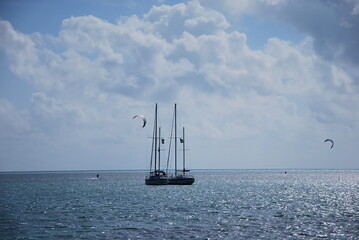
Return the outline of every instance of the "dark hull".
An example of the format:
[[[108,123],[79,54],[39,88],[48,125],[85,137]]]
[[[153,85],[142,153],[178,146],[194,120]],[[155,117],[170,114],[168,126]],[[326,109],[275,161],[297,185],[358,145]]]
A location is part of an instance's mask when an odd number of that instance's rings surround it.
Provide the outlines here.
[[[168,181],[167,177],[153,176],[148,176],[150,177],[146,177],[145,182],[146,185],[167,185],[168,183]]]
[[[172,177],[168,179],[168,184],[171,185],[191,185],[195,182],[195,178],[193,177],[185,177],[181,176],[183,177]]]

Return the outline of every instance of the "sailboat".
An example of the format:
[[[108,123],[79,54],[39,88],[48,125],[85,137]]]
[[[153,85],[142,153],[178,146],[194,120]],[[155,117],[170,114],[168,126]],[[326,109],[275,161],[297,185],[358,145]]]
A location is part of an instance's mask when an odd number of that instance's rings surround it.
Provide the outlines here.
[[[160,150],[161,143],[164,143],[164,139],[161,139],[161,128],[157,126],[157,104],[156,102],[155,111],[155,115],[153,132],[152,141],[151,158],[150,167],[150,171],[149,175],[146,176],[145,180],[145,184],[148,185],[167,185],[168,183],[168,178],[166,172],[161,170],[160,167],[161,166],[160,162],[161,158],[160,159],[160,154],[161,148]],[[152,170],[152,163],[153,163],[154,167]]]
[[[183,145],[182,151],[183,149],[183,169],[179,170],[177,168],[177,144],[178,140],[177,135],[177,106],[175,103],[174,112],[174,127],[175,135],[174,140],[175,150],[174,154],[175,164],[175,174],[168,178],[168,184],[171,185],[191,185],[195,182],[195,178],[187,173],[191,170],[186,169],[185,166],[185,150],[186,152],[185,145],[185,129],[183,126],[183,135],[181,139],[180,137],[180,143],[184,144]],[[169,151],[169,155],[167,155],[170,156],[170,149]],[[168,161],[169,161],[169,157],[168,157]],[[170,146],[168,147],[171,147],[171,143]],[[172,135],[171,138],[172,140]]]

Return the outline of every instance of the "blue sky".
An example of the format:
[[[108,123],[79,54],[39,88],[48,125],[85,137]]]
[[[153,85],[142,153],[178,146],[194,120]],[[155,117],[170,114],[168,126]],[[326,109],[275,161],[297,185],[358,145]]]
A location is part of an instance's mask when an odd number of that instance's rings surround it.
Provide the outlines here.
[[[335,2],[324,0],[308,1],[277,0],[255,1],[241,0],[207,1],[10,1],[0,0],[0,171],[34,170],[147,169],[149,164],[149,150],[154,104],[158,102],[163,133],[169,135],[173,104],[178,103],[179,124],[187,127],[189,168],[339,168],[358,169],[359,116],[358,71],[359,2],[354,0]],[[131,117],[140,113],[147,117],[148,125],[144,129]],[[336,142],[333,150],[323,141],[330,137]]]

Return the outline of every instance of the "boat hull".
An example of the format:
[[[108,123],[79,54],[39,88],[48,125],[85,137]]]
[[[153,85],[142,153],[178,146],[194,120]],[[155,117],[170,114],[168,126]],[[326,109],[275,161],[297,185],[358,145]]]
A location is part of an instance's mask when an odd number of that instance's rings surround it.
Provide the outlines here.
[[[168,179],[168,184],[171,185],[191,185],[195,182],[195,178],[190,176],[186,177],[188,176],[178,176],[176,177],[172,177]]]
[[[146,176],[145,183],[147,185],[166,185],[168,184],[168,180],[167,177],[159,176],[148,176],[147,178]]]

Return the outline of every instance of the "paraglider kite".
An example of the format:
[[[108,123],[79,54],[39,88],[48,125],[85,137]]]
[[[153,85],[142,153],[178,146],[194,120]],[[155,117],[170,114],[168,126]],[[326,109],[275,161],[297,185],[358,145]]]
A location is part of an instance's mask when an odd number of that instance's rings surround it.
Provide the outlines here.
[[[331,148],[333,148],[334,144],[333,140],[331,139],[327,139],[323,142],[327,142],[328,141],[332,143]]]
[[[141,118],[143,120],[143,124],[142,128],[144,128],[146,124],[146,120],[144,116],[142,115],[137,115],[132,118],[135,119],[137,117]]]

